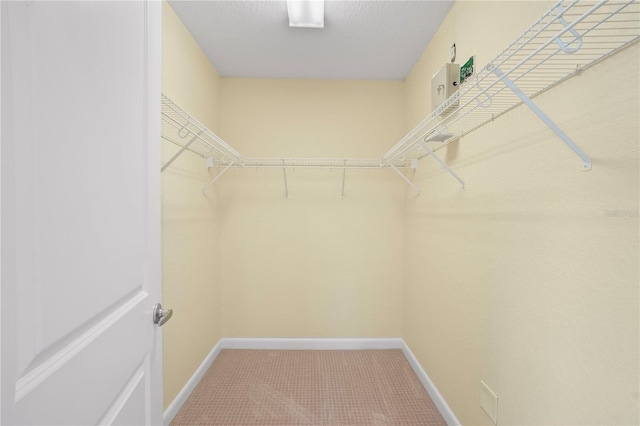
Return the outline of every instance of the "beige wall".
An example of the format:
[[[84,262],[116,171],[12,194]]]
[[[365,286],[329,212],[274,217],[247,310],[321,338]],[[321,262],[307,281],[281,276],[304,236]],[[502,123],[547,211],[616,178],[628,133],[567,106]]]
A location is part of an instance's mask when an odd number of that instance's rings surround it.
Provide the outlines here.
[[[209,178],[204,159],[187,151],[162,173],[162,240],[163,262],[163,306],[174,309],[174,317],[163,327],[164,365],[164,404],[166,408],[190,378],[220,337],[218,260],[219,256],[217,213],[218,200],[215,188],[210,189],[204,196],[200,190],[207,182]],[[169,97],[214,131],[218,128],[218,96],[219,76],[166,1],[163,8],[163,93]],[[163,140],[163,161],[168,160],[177,150],[176,146]]]
[[[479,405],[479,381],[483,380],[499,395],[498,424],[638,424],[638,334],[639,268],[638,231],[638,154],[639,128],[638,45],[537,97],[536,101],[593,159],[593,171],[581,172],[582,162],[530,111],[522,106],[462,139],[460,143],[440,152],[466,181],[468,188],[465,192],[429,158],[422,159],[414,181],[422,190],[420,197],[406,191],[403,336],[462,424],[490,424]],[[447,61],[450,44],[457,43],[459,61],[475,54],[481,67],[549,6],[548,2],[478,2],[458,1],[406,82],[406,131],[429,113],[430,76]],[[609,217],[606,212],[618,209],[636,217]],[[487,31],[486,22],[496,23]]]
[[[285,199],[282,169],[261,170],[234,170],[220,180],[220,211],[222,331],[223,336],[281,337],[399,336],[401,332],[402,276],[403,182],[389,170],[347,171],[344,200],[340,199],[342,170],[287,170],[290,199]],[[378,157],[401,136],[404,118],[402,82],[232,79],[224,78],[221,85],[220,135],[246,156],[329,157]]]

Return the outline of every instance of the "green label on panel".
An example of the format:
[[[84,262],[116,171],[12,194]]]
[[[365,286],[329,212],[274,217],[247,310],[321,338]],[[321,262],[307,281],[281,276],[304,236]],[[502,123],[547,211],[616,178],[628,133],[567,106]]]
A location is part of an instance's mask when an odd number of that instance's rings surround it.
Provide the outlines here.
[[[474,56],[472,56],[465,64],[460,67],[460,84],[464,83],[463,82],[474,74]]]

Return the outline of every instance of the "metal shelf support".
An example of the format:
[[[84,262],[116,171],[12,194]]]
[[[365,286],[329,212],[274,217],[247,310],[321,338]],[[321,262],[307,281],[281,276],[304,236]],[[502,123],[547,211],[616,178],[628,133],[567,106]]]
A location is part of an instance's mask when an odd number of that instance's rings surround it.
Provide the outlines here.
[[[418,195],[420,194],[420,190],[397,168],[394,165],[390,164],[388,165],[407,183]]]
[[[464,181],[445,163],[435,153],[431,148],[429,148],[425,142],[421,140],[417,141],[423,149],[438,162],[440,166],[446,170],[450,175],[460,183],[463,190],[466,189]]]
[[[202,190],[203,193],[211,186],[225,173],[229,170],[229,168],[235,163],[231,162],[228,165],[210,181]]]
[[[552,130],[560,137],[562,141],[578,155],[583,160],[583,169],[586,171],[591,170],[592,166],[590,157],[576,144],[562,130],[511,80],[498,68],[494,68],[494,72],[530,109]]]
[[[188,149],[190,145],[192,145],[195,141],[199,139],[199,138],[203,132],[201,129],[197,134],[194,134],[192,138],[185,145],[181,147],[179,151],[161,167],[161,172],[162,172],[174,162],[182,153]],[[185,137],[187,136],[186,134]]]

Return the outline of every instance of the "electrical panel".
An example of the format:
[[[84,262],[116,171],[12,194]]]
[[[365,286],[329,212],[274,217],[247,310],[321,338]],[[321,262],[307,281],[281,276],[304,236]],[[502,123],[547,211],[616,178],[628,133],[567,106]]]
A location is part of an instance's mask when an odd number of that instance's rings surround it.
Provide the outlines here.
[[[448,63],[433,75],[431,88],[432,98],[432,110],[434,110],[440,106],[444,101],[450,97],[457,91],[459,86],[460,68],[458,64]],[[459,105],[459,100],[457,98],[444,109],[440,115],[445,115],[449,113]]]

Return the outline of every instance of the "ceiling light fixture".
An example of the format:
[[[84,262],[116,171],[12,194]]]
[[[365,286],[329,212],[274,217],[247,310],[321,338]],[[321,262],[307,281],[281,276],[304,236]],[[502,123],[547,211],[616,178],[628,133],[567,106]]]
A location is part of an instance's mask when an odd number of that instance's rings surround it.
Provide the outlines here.
[[[291,27],[324,28],[324,0],[287,0],[287,7],[289,19],[289,26]]]

